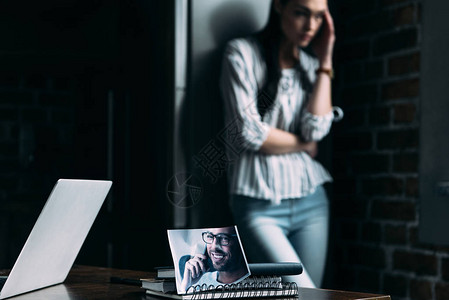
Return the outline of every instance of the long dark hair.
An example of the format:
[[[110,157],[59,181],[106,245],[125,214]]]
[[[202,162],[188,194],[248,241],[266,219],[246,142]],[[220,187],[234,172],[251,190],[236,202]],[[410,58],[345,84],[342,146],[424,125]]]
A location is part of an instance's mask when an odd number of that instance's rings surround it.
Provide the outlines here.
[[[274,0],[271,1],[270,13],[268,21],[265,27],[259,32],[255,34],[256,39],[260,42],[263,57],[266,63],[267,77],[264,85],[259,89],[257,97],[257,107],[259,114],[263,117],[267,111],[271,108],[276,98],[278,84],[281,77],[281,71],[279,63],[279,48],[281,39],[283,35],[281,28],[281,20],[279,14],[275,8]],[[306,73],[299,62],[295,67],[299,71],[301,84],[306,91],[310,91],[312,86],[312,85]],[[286,5],[289,0],[280,0],[282,6]]]

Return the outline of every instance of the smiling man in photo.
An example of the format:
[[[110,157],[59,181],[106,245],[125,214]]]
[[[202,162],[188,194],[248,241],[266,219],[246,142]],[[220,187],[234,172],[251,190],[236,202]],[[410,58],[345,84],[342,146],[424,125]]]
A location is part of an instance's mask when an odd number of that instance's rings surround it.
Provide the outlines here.
[[[213,228],[204,230],[201,234],[203,242],[206,244],[206,252],[197,254],[185,263],[183,278],[181,284],[181,289],[187,292],[190,286],[205,286],[206,288],[211,285],[216,287],[220,285],[236,283],[250,274],[247,266],[236,231],[234,227],[226,227],[224,228]]]

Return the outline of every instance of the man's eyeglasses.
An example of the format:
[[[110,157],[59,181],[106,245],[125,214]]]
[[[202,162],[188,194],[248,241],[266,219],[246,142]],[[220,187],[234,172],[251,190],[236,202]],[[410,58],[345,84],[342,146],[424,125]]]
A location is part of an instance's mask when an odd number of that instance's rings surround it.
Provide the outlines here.
[[[221,244],[219,245],[225,246],[229,245],[230,241],[232,237],[236,237],[238,235],[234,234],[228,235],[229,234],[220,233],[216,235],[210,232],[203,232],[202,234],[202,238],[205,243],[208,244],[212,244],[215,238],[217,241],[217,243]]]

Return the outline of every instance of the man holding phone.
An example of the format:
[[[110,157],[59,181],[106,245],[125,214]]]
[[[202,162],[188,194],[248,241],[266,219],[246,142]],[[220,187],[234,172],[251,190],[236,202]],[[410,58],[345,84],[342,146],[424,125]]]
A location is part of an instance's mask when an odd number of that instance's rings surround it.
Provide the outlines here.
[[[227,227],[223,228],[218,228],[208,229],[202,232],[202,239],[206,245],[206,250],[204,254],[199,253],[186,262],[184,270],[183,277],[181,284],[181,289],[186,291],[192,286],[205,286],[206,288],[211,285],[216,287],[220,285],[236,283],[241,279],[245,278],[249,272],[241,247],[237,234],[234,227]]]

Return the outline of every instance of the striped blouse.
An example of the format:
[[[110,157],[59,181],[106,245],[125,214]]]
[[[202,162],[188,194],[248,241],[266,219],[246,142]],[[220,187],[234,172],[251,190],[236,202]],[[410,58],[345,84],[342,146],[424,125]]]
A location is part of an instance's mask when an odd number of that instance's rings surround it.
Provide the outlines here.
[[[230,193],[268,200],[277,205],[283,199],[303,197],[313,192],[317,186],[333,180],[330,175],[321,164],[304,152],[299,152],[277,155],[264,154],[258,151],[267,137],[270,127],[274,127],[297,134],[307,141],[319,141],[329,132],[334,116],[333,112],[321,116],[313,115],[304,109],[307,94],[301,86],[300,77],[296,69],[283,69],[279,82],[277,96],[273,104],[261,119],[257,109],[257,95],[266,78],[266,64],[262,58],[258,41],[252,37],[235,39],[229,42],[225,50],[220,81],[220,86],[225,104],[225,119],[227,124],[238,124],[238,135],[244,144],[244,148],[230,166],[229,172],[230,178]],[[300,49],[300,61],[312,84],[316,78],[315,71],[318,66],[317,60]]]

